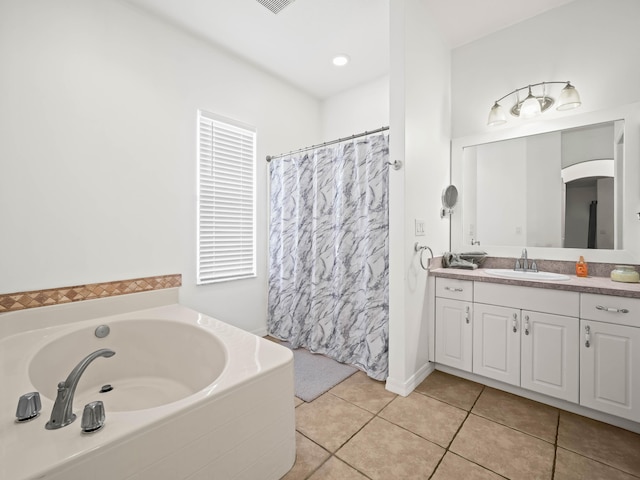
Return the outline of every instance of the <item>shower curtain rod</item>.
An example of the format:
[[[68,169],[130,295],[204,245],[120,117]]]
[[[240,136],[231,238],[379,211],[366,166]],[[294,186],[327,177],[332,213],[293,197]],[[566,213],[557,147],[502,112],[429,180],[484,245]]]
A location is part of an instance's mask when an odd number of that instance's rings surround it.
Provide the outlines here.
[[[352,140],[356,138],[373,134],[389,130],[389,126],[385,126],[371,131],[366,131],[362,133],[353,135],[349,137],[343,138],[304,148],[273,156],[266,155],[266,161],[269,162],[273,159],[280,158],[284,156],[302,152],[309,150],[334,144],[343,142],[348,140]]]

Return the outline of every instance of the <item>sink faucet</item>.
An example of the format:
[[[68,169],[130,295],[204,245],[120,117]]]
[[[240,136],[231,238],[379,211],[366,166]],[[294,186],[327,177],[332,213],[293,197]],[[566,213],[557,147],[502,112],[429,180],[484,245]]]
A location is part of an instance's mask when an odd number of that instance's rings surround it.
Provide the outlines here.
[[[518,259],[516,259],[514,270],[519,271],[525,271],[538,272],[537,266],[535,261],[533,261],[529,264],[527,248],[524,248],[521,257]]]
[[[44,427],[49,430],[61,428],[71,423],[75,420],[76,416],[73,412],[73,399],[77,385],[83,373],[90,363],[99,357],[110,357],[116,354],[114,351],[109,349],[100,349],[90,354],[81,361],[71,372],[65,381],[59,382],[58,387],[57,396],[52,411],[50,419]]]

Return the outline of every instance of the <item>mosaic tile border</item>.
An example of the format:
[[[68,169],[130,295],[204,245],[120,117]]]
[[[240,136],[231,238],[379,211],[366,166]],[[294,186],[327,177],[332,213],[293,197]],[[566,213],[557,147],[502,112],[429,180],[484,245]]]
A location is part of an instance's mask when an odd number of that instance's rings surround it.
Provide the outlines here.
[[[0,313],[40,307],[108,297],[127,294],[178,287],[182,286],[182,278],[181,274],[166,275],[81,285],[60,288],[13,293],[9,294],[0,294]]]

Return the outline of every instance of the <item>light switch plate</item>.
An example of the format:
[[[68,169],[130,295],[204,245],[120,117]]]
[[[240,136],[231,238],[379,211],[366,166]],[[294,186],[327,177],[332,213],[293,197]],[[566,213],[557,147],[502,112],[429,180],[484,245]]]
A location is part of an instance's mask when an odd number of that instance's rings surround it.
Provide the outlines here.
[[[420,219],[415,219],[415,236],[425,236],[425,221]]]

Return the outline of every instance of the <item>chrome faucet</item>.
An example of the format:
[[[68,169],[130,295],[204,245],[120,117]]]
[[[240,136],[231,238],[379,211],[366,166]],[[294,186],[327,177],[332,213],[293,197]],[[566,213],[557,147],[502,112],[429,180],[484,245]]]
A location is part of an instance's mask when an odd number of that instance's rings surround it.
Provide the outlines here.
[[[529,265],[528,253],[526,248],[523,249],[521,257],[518,259],[516,259],[514,270],[528,272],[526,271],[536,272],[538,271],[536,262],[532,261]]]
[[[114,351],[109,349],[100,349],[90,354],[81,361],[71,372],[65,381],[59,382],[58,387],[57,396],[52,411],[50,419],[44,427],[49,430],[61,428],[71,423],[75,420],[76,416],[73,412],[73,399],[77,385],[83,373],[90,363],[99,357],[110,357],[116,354]]]

